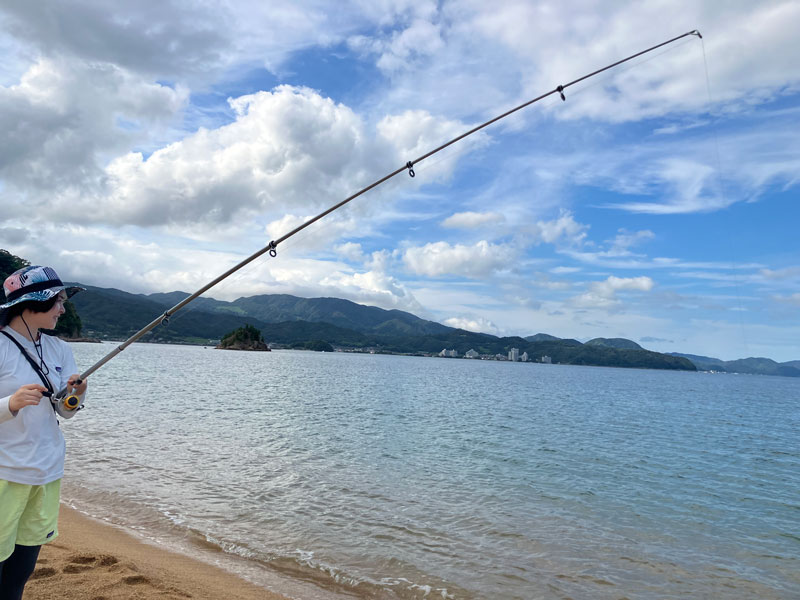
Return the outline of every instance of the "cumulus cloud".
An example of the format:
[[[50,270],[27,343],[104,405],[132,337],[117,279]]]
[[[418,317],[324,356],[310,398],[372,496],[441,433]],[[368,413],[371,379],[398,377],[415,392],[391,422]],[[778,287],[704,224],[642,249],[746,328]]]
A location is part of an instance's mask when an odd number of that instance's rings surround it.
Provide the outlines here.
[[[377,130],[382,137],[394,146],[397,155],[413,161],[468,130],[468,126],[457,120],[437,117],[425,110],[406,110],[399,114],[386,116],[378,123]],[[442,181],[452,173],[458,158],[458,153],[444,151],[436,156],[414,166],[415,171],[424,177],[426,181]],[[469,139],[472,148],[488,143],[488,138],[482,133],[478,132]]]
[[[621,302],[618,297],[618,292],[628,291],[645,292],[652,290],[654,283],[651,278],[644,276],[629,278],[623,278],[611,276],[603,281],[590,283],[587,291],[583,294],[572,299],[572,304],[577,307],[584,308],[612,309],[620,306]]]
[[[93,64],[41,59],[27,70],[18,84],[0,88],[0,128],[3,132],[3,143],[0,147],[0,177],[12,190],[18,190],[25,196],[25,210],[29,214],[31,206],[43,206],[53,194],[63,194],[67,190],[85,190],[96,185],[102,175],[105,160],[147,136],[140,134],[141,129],[157,130],[167,126],[187,101],[187,91],[153,83],[109,63]],[[22,209],[6,205],[5,215]]]
[[[149,225],[166,222],[229,221],[242,209],[310,209],[343,195],[348,187],[343,175],[347,167],[358,168],[365,160],[365,151],[375,150],[375,143],[358,144],[364,137],[362,122],[351,110],[307,89],[283,86],[272,92],[261,92],[229,101],[237,116],[237,121],[214,130],[203,130],[152,154],[146,161],[141,154],[131,153],[114,160],[108,167],[108,196],[93,217],[111,222]]]
[[[551,244],[557,244],[561,243],[570,246],[580,246],[585,241],[587,236],[588,226],[577,222],[569,211],[563,211],[557,219],[546,221],[538,221],[530,230],[536,240]]]
[[[390,6],[380,15],[370,13],[356,3],[342,2],[332,11],[313,0],[299,0],[279,6],[255,0],[240,0],[234,4],[193,2],[167,0],[120,3],[111,12],[104,0],[43,0],[34,4],[23,2],[7,2],[0,7],[0,19],[7,34],[36,47],[46,56],[72,57],[91,62],[109,62],[156,79],[167,79],[201,87],[217,81],[226,71],[244,64],[259,65],[278,71],[287,57],[296,50],[315,45],[326,46],[340,42],[359,28],[402,12],[403,2]]]
[[[364,259],[364,254],[361,247],[361,244],[350,242],[345,242],[347,243],[340,244],[334,247],[334,251],[350,262],[362,262]]]
[[[329,292],[324,295],[334,295],[347,298],[361,303],[378,306],[387,309],[399,309],[419,314],[426,311],[410,291],[397,279],[380,270],[371,270],[364,272],[346,273],[336,272],[322,279],[320,285],[328,288]]]
[[[236,121],[215,130],[201,130],[146,157],[136,151],[111,160],[102,177],[103,187],[92,193],[67,190],[41,201],[64,210],[65,215],[80,213],[81,219],[118,225],[125,224],[151,225],[205,222],[218,224],[232,221],[244,210],[283,214],[294,211],[326,208],[354,192],[358,187],[376,177],[375,156],[385,165],[404,148],[414,150],[430,132],[451,131],[459,126],[454,120],[441,123],[429,115],[417,115],[411,124],[406,116],[388,117],[377,125],[378,131],[370,135],[360,118],[350,109],[306,88],[282,86],[271,92],[262,92],[233,99],[230,103],[237,115]],[[57,158],[68,162],[74,154],[58,147]],[[42,158],[47,169],[54,169],[53,164]],[[17,170],[28,172],[28,179],[33,177],[29,168]],[[447,169],[439,165],[437,170],[443,174]],[[38,147],[30,144],[30,155]],[[295,223],[298,218],[282,217]],[[386,137],[397,135],[389,142]]]
[[[499,329],[493,322],[485,318],[472,316],[473,317],[451,317],[442,321],[445,325],[456,328],[479,333],[488,333],[494,335],[499,334]]]
[[[228,223],[245,211],[281,215],[299,210],[322,210],[350,195],[360,187],[383,174],[376,163],[389,164],[402,150],[424,145],[427,134],[460,128],[455,121],[439,122],[430,115],[416,115],[412,122],[407,122],[408,115],[390,116],[380,122],[371,136],[360,118],[349,108],[306,88],[282,86],[272,91],[243,96],[229,101],[237,114],[236,121],[214,130],[201,130],[146,157],[134,151],[114,159],[105,170],[103,189],[93,195],[64,194],[55,200],[56,206],[83,212],[82,218],[115,225],[134,224],[145,226],[188,223]],[[449,168],[440,163],[431,170],[444,176]],[[280,216],[295,223],[298,218]],[[418,186],[426,178],[418,177]]]
[[[377,41],[373,42],[372,51],[379,53],[380,55],[376,63],[379,68],[390,73],[401,69],[408,68],[421,57],[431,56],[441,49],[444,45],[439,25],[422,19],[416,19],[401,31],[395,31],[390,39],[385,42]]]
[[[403,263],[412,273],[433,277],[446,276],[485,277],[497,272],[512,270],[519,257],[519,250],[509,245],[493,244],[483,240],[471,246],[459,244],[452,245],[443,241],[427,244],[423,246],[407,248],[403,254]]]
[[[20,2],[6,3],[2,10],[7,29],[11,34],[37,45],[48,57],[69,55],[93,62],[98,61],[113,63],[129,69],[163,76],[202,70],[219,61],[221,52],[228,43],[224,38],[226,27],[220,27],[220,21],[227,21],[220,11],[212,11],[209,6],[195,5],[192,9],[192,18],[188,19],[178,3],[171,1],[160,2],[157,10],[146,1],[117,6],[113,12],[102,0],[79,0],[67,3],[56,0],[44,0],[35,4]]]

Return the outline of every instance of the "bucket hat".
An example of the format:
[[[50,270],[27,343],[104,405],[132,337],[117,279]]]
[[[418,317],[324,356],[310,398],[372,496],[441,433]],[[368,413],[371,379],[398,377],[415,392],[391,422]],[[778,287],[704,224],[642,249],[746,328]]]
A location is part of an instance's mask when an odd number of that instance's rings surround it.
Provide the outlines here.
[[[35,265],[22,268],[8,276],[3,284],[6,300],[4,304],[0,305],[0,326],[5,325],[7,312],[9,308],[21,302],[30,301],[40,302],[49,300],[62,291],[66,291],[68,298],[85,289],[77,286],[65,286],[54,269],[47,267]]]

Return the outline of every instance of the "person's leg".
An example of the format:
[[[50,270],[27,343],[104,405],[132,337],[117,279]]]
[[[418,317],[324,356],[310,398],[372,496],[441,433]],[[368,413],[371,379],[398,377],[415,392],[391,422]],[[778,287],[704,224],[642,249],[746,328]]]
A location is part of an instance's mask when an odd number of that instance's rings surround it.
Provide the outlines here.
[[[2,579],[0,579],[0,600],[19,600],[22,596],[22,591],[29,577],[33,573],[41,545],[53,540],[58,536],[57,526],[60,490],[60,479],[43,485],[21,486],[27,488],[25,502],[18,502],[24,507],[14,527],[16,534],[12,552],[8,555],[10,549],[8,536],[4,537],[6,549],[0,556],[9,555],[2,566]]]
[[[19,520],[25,509],[32,489],[31,485],[20,484],[0,479],[0,528],[0,590],[4,590],[3,578],[4,566],[14,551],[16,543]]]
[[[41,546],[26,546],[16,545],[12,555],[0,564],[0,600],[21,600],[24,587],[34,570]]]

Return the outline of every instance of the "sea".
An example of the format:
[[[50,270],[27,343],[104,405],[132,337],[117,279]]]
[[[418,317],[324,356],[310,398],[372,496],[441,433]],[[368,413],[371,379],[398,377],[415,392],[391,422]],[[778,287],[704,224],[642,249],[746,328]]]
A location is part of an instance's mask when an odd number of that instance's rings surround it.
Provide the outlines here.
[[[92,375],[85,409],[62,425],[68,449],[62,500],[85,514],[127,530],[144,541],[189,554],[291,598],[306,600],[367,599],[640,599],[645,598],[798,599],[800,589],[800,378],[661,371],[368,354],[297,351],[235,352],[206,347],[136,343]],[[114,348],[115,344],[74,343],[78,367],[84,370]]]

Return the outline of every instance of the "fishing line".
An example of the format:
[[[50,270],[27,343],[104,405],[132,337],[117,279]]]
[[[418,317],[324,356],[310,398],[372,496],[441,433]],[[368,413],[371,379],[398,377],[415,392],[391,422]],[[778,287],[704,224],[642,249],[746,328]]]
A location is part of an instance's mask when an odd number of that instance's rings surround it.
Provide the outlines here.
[[[119,346],[81,374],[80,379],[86,379],[130,345],[159,325],[168,323],[170,318],[183,307],[242,268],[265,254],[269,254],[270,258],[276,258],[278,246],[323,218],[364,194],[402,173],[406,173],[413,178],[420,163],[449,147],[495,123],[531,105],[551,96],[560,97],[562,101],[567,101],[566,92],[569,88],[606,71],[682,39],[691,36],[702,37],[699,31],[693,30],[629,56],[564,84],[559,84],[555,88],[521,104],[473,128],[412,160],[365,187],[315,216],[265,246],[229,269],[165,312],[126,340]],[[66,387],[58,393],[57,398],[63,402],[66,391]]]
[[[717,171],[717,175],[715,181],[718,197],[724,197],[724,188],[721,181],[722,173],[719,139],[719,130],[711,112],[713,106],[710,82],[707,59],[704,42],[701,37],[701,45],[703,57],[704,70],[709,106],[709,115],[712,119],[712,129]],[[741,282],[738,276],[736,263],[732,261],[732,268],[731,268],[736,296],[738,318],[744,351],[745,357],[750,355],[746,332],[743,317],[744,309],[742,301],[741,288]],[[727,235],[728,240],[730,244],[735,239],[740,239],[739,235]]]

